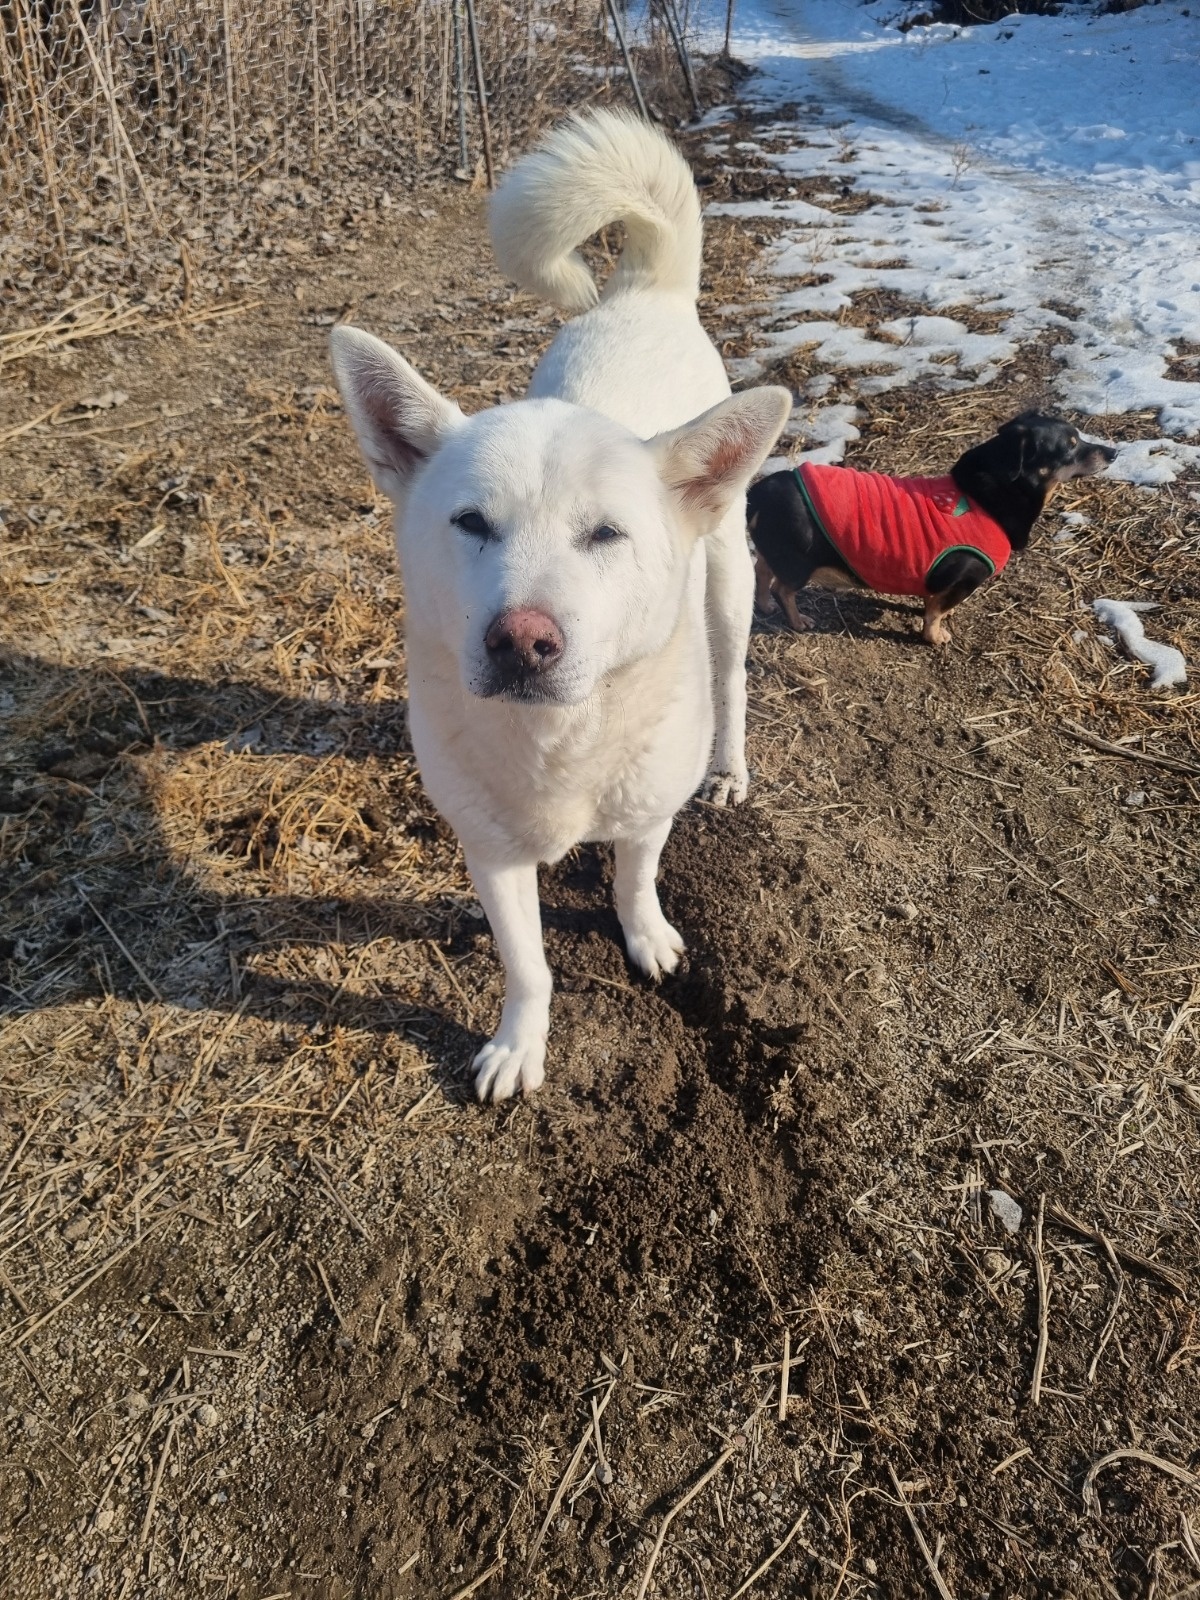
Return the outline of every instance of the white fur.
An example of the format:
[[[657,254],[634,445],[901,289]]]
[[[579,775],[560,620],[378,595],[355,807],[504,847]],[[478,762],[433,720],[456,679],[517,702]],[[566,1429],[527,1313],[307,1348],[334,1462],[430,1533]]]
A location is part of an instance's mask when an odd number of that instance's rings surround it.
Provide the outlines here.
[[[593,307],[600,297],[595,281],[576,247],[610,223],[621,221],[627,237],[619,264],[604,289],[608,299],[630,288],[662,290],[683,296],[693,305],[699,292],[702,232],[700,205],[691,173],[673,145],[630,114],[610,112],[572,119],[555,129],[509,173],[492,203],[490,219],[493,246],[501,271],[566,311],[581,312]]]
[[[542,949],[536,870],[584,840],[614,841],[616,905],[631,960],[652,978],[675,969],[684,945],[658,906],[656,868],[675,813],[708,775],[707,791],[719,804],[745,797],[745,662],[754,582],[744,531],[744,490],[781,430],[791,404],[786,390],[765,389],[732,398],[718,354],[701,329],[695,307],[700,262],[700,211],[688,168],[666,138],[644,124],[616,113],[597,113],[562,126],[509,174],[492,203],[496,253],[518,279],[569,306],[594,305],[560,332],[535,373],[527,399],[465,418],[382,342],[351,328],[334,331],[332,363],[375,483],[395,502],[397,541],[405,582],[411,731],[417,760],[432,801],[455,828],[505,966],[506,992],[498,1033],[476,1056],[478,1093],[498,1100],[542,1083],[552,981]],[[538,680],[539,700],[496,697],[484,635],[502,611],[531,606],[553,619],[564,638],[563,656]],[[576,247],[600,226],[624,220],[629,244],[600,301]],[[463,533],[453,520],[470,510],[485,517],[491,537]],[[596,544],[589,538],[603,524],[622,537]]]

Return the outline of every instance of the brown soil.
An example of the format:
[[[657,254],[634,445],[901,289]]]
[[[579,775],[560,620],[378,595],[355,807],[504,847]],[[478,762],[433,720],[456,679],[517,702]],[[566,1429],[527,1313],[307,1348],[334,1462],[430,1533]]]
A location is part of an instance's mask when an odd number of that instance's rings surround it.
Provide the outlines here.
[[[1065,544],[1054,506],[1031,553],[961,614],[947,655],[918,644],[914,607],[866,597],[812,597],[813,634],[763,626],[752,639],[752,802],[731,814],[696,805],[680,818],[663,862],[664,906],[690,943],[686,972],[654,990],[629,972],[616,935],[607,851],[584,849],[543,878],[547,948],[557,981],[548,1084],[531,1102],[481,1109],[469,1097],[469,1059],[498,1013],[501,974],[452,838],[427,806],[406,744],[401,594],[386,527],[329,387],[324,331],[343,314],[387,336],[469,407],[518,391],[557,318],[501,283],[490,263],[478,196],[459,193],[261,270],[240,313],[208,324],[101,339],[9,365],[0,436],[59,405],[0,461],[5,661],[0,670],[0,937],[7,1016],[0,1022],[1,1586],[14,1597],[636,1597],[667,1513],[716,1461],[728,1459],[671,1522],[647,1592],[727,1600],[771,1556],[752,1596],[922,1596],[942,1582],[955,1597],[1184,1595],[1200,1576],[1198,1249],[1200,945],[1197,916],[1200,696],[1151,694],[1142,671],[1101,642],[1082,605],[1098,592],[1163,600],[1155,626],[1200,662],[1194,485],[1148,494],[1102,482],[1064,500],[1091,520]],[[990,390],[894,392],[871,401],[859,464],[933,471],[1024,404],[1045,399],[1051,355],[1033,350]],[[713,231],[705,310],[719,341],[743,332],[715,309],[746,298],[754,258],[725,223]],[[1025,1208],[1015,1236],[992,1213],[992,1188]],[[1035,1404],[1042,1272],[1049,1281],[1044,1370]],[[597,1473],[593,1399],[612,1476]]]

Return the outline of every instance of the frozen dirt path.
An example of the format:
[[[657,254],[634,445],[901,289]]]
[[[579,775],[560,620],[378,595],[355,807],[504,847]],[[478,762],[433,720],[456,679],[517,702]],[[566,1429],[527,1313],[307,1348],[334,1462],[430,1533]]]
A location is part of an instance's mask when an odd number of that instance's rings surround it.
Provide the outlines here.
[[[748,0],[737,13],[734,52],[758,70],[750,91],[759,104],[802,107],[804,139],[787,138],[795,119],[785,114],[763,151],[785,176],[852,184],[878,201],[850,218],[787,200],[742,202],[720,209],[795,222],[774,254],[770,268],[781,276],[821,279],[781,296],[778,309],[798,320],[772,329],[763,353],[774,357],[828,327],[824,361],[847,370],[889,364],[893,376],[874,373],[858,392],[876,392],[939,367],[960,382],[988,382],[1024,339],[1061,327],[1059,394],[1064,404],[1091,417],[1153,411],[1162,436],[1125,448],[1113,474],[1149,484],[1165,482],[1199,459],[1200,393],[1200,141],[1200,25],[1173,4],[1114,17],[1081,10],[1063,17],[1012,17],[999,25],[968,30],[935,25],[902,32],[878,19],[876,7],[830,0]],[[886,331],[884,344],[812,320],[838,314],[855,291],[884,288],[924,303],[935,317]],[[966,305],[1003,314],[1001,341],[986,345],[942,310]]]

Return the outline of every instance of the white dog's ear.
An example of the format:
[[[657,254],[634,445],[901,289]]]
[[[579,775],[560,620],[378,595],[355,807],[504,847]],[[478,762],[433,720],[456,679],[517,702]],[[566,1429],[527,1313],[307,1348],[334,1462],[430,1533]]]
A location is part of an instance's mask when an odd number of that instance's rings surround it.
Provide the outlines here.
[[[339,326],[331,333],[331,358],[336,380],[375,485],[396,504],[401,505],[415,471],[434,453],[449,432],[464,421],[458,407],[444,398],[383,341],[351,326]]]
[[[792,410],[791,392],[779,387],[765,387],[738,394],[718,404],[690,423],[649,440],[664,481],[676,496],[687,519],[703,534],[715,527],[771,450]]]

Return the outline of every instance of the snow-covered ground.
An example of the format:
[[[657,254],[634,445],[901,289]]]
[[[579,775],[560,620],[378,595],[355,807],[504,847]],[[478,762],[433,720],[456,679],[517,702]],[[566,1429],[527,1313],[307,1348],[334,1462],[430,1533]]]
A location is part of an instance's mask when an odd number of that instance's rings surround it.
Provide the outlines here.
[[[879,200],[852,217],[797,200],[757,201],[712,208],[749,219],[766,214],[788,223],[784,238],[767,256],[776,275],[824,280],[780,294],[758,365],[799,344],[819,342],[821,364],[844,370],[849,397],[888,388],[925,372],[968,385],[991,381],[1031,333],[1061,328],[1059,395],[1065,407],[1096,416],[1153,410],[1161,436],[1124,448],[1109,474],[1149,485],[1171,481],[1183,465],[1200,465],[1200,359],[1183,367],[1189,382],[1167,376],[1167,362],[1200,341],[1200,10],[1169,0],[1121,15],[1070,5],[1057,17],[1013,16],[996,25],[962,29],[936,24],[903,32],[889,22],[897,0],[736,0],[733,54],[758,68],[747,95],[761,106],[799,104],[802,113],[761,129],[761,153],[786,176],[828,178],[831,198],[846,184]],[[835,320],[853,292],[874,287],[893,289],[927,306],[929,314],[886,327],[880,340]],[[835,460],[853,423],[853,408],[817,410],[807,441]],[[1004,313],[998,334],[974,335],[944,310],[967,304]],[[716,111],[707,118],[715,148],[736,165],[739,154]],[[855,380],[854,371],[869,365],[892,371]],[[826,376],[811,396],[816,401],[832,387]]]

